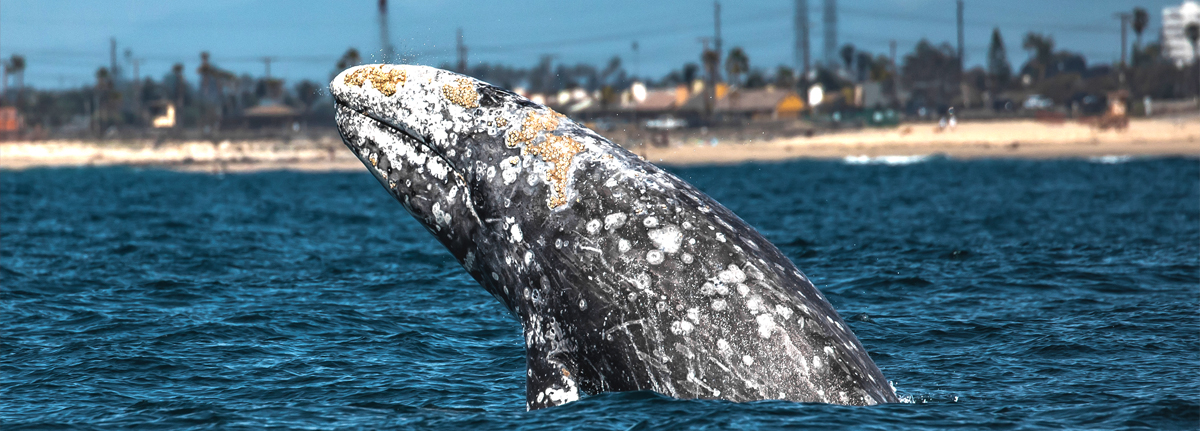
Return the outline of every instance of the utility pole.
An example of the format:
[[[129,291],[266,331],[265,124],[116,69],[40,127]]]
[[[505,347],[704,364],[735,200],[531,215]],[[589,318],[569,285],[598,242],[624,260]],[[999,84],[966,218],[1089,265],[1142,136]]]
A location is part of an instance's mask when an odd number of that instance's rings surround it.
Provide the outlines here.
[[[467,48],[464,42],[464,38],[462,29],[460,26],[457,30],[457,44],[456,49],[458,57],[458,72],[465,74],[467,69]]]
[[[640,73],[640,58],[639,45],[636,40],[632,42],[632,49],[634,56],[634,76],[636,82]]]
[[[716,67],[710,67],[709,61],[704,62],[705,71],[704,100],[705,118],[711,120],[713,112],[715,96],[716,72]],[[702,56],[702,60],[707,60],[707,55],[709,51],[709,38],[698,38],[703,45]]]
[[[796,69],[803,77],[808,75],[810,64],[810,51],[809,28],[808,9],[807,0],[796,0],[796,7],[794,21],[796,35],[794,56],[795,54]]]
[[[379,0],[378,4],[379,24],[381,45],[381,49],[383,58],[383,62],[394,61],[393,57],[396,52],[390,41],[389,32],[387,4],[387,0]]]
[[[900,105],[901,91],[899,74],[900,76],[900,70],[897,61],[897,43],[895,39],[889,40],[890,55],[890,59],[892,71],[893,87],[893,91],[896,102]]]
[[[717,55],[717,69],[714,73],[714,85],[717,80],[716,77],[719,77],[719,71],[721,62],[722,50],[721,25],[720,16],[720,9],[721,9],[719,1],[714,1],[715,38],[714,40],[715,48]]]
[[[139,69],[142,59],[130,59],[133,69],[133,87],[134,95],[132,103],[135,114],[140,117],[141,113],[142,83],[140,79],[140,74]]]
[[[957,0],[957,53],[960,72],[964,69],[964,33],[963,16],[964,4],[963,0]]]
[[[824,60],[826,63],[826,67],[833,68],[839,64],[838,60],[837,45],[837,11],[836,0],[825,0],[823,9],[824,51]]]
[[[968,90],[969,90],[967,83],[964,77],[965,62],[964,53],[964,33],[963,16],[964,4],[963,0],[956,0],[957,12],[957,54],[959,83],[963,106],[963,108],[969,108]]]
[[[1132,17],[1131,13],[1115,13],[1114,18],[1120,19],[1121,31],[1121,54],[1119,66],[1119,85],[1124,86],[1126,80],[1127,48],[1127,33],[1128,25]]]
[[[275,58],[267,56],[262,58],[265,66],[265,78],[269,80],[271,77],[271,63]]]
[[[118,70],[117,59],[117,45],[115,37],[110,39],[110,75],[114,83],[117,81]]]
[[[1131,13],[1118,13],[1113,16],[1120,20],[1121,30],[1121,52],[1120,63],[1122,68],[1125,67],[1127,59],[1127,32],[1129,23],[1132,17]]]

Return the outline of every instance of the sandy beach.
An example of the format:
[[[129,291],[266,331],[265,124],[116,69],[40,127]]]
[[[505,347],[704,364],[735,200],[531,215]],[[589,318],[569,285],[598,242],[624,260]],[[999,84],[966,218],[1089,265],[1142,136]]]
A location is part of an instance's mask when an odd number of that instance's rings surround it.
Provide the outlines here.
[[[675,165],[737,163],[749,161],[769,161],[799,158],[842,159],[878,158],[892,156],[927,156],[937,155],[962,159],[987,158],[1058,158],[1112,156],[1200,156],[1200,116],[1167,119],[1139,119],[1131,121],[1128,128],[1123,130],[1101,130],[1078,123],[1051,124],[1027,120],[964,123],[953,129],[941,130],[929,123],[906,124],[894,129],[870,129],[749,143],[744,145],[690,146],[638,149],[639,154],[652,161]]]
[[[938,155],[953,158],[1050,158],[1118,156],[1200,156],[1200,116],[1132,120],[1125,130],[1101,130],[1074,122],[1057,124],[1020,120],[963,123],[951,130],[941,130],[929,123],[906,124],[896,128],[832,132],[815,136],[744,142],[721,142],[717,145],[686,143],[664,147],[638,147],[633,150],[652,162],[667,165],[726,164],[752,161],[774,161],[801,158],[870,160],[895,156],[917,156]],[[0,142],[0,169],[23,169],[40,167],[127,165],[150,166],[190,171],[229,172],[270,170],[339,171],[364,169],[362,165],[335,135],[303,139],[207,142],[72,141]]]

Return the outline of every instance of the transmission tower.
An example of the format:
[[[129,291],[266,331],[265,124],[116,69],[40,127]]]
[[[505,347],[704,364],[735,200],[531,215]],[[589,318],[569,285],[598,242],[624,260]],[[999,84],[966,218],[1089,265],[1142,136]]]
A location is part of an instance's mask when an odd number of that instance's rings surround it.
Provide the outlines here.
[[[824,60],[827,66],[832,68],[839,64],[838,60],[837,45],[837,11],[836,0],[824,0],[823,17],[824,43]]]
[[[964,37],[963,14],[964,5],[963,0],[957,0],[956,7],[957,5],[957,53],[960,73],[964,66]]]
[[[807,75],[810,67],[810,51],[809,28],[808,9],[807,0],[796,0],[796,6],[794,22],[796,35],[794,52],[796,65],[795,66],[796,71],[800,72],[802,76]]]
[[[465,74],[467,71],[467,48],[465,44],[461,26],[457,31],[457,45],[456,49],[458,56],[458,72]]]
[[[717,78],[714,82],[719,81],[721,60],[722,52],[721,24],[720,17],[720,11],[721,7],[719,1],[714,1],[715,40],[714,40],[715,50],[717,54],[717,59],[716,63],[717,65],[715,74]]]

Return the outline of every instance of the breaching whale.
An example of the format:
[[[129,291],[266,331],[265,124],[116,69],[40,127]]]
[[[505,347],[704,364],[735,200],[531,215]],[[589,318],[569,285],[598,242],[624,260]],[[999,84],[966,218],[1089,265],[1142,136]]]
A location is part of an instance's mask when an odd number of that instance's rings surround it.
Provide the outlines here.
[[[526,407],[531,410],[578,400],[581,393],[650,390],[673,397],[745,401],[773,399],[866,406],[898,401],[893,389],[858,340],[824,297],[787,257],[743,220],[696,188],[560,114],[513,93],[463,75],[424,66],[366,65],[342,71],[331,83],[339,132],[347,145],[394,198],[443,244],[481,286],[493,295],[522,323],[527,363]]]

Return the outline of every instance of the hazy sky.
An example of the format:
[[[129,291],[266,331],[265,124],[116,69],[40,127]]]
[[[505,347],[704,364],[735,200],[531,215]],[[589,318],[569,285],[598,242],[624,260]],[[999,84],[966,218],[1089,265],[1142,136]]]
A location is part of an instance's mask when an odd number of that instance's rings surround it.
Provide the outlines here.
[[[22,53],[27,59],[26,85],[45,88],[93,83],[96,69],[109,64],[109,38],[115,38],[124,73],[133,73],[124,62],[126,48],[141,62],[141,76],[162,77],[175,62],[182,62],[193,80],[201,51],[208,50],[218,66],[240,73],[263,74],[262,56],[276,57],[271,74],[293,81],[305,79],[328,81],[338,57],[349,47],[357,47],[368,59],[381,48],[375,0],[326,0],[261,1],[243,0],[3,0],[0,4],[0,58]],[[559,62],[600,64],[613,56],[621,56],[627,70],[658,78],[688,62],[699,62],[700,38],[713,36],[713,2],[683,0],[530,1],[391,0],[389,17],[392,42],[415,63],[435,65],[454,61],[455,30],[462,26],[471,63],[488,62],[527,67],[549,53]],[[965,0],[966,64],[983,64],[992,27],[1000,27],[1014,68],[1028,58],[1019,41],[1028,30],[1052,34],[1060,48],[1085,54],[1090,63],[1109,63],[1120,56],[1120,30],[1115,14],[1140,6],[1150,11],[1151,23],[1144,40],[1157,40],[1163,7],[1180,4],[1181,0]],[[887,54],[889,40],[896,39],[902,55],[922,39],[955,43],[955,0],[843,0],[839,2],[839,44],[851,43],[861,49]],[[740,45],[747,51],[752,66],[772,70],[779,64],[793,65],[795,0],[725,0],[721,6],[725,49]],[[809,0],[813,59],[822,59],[821,0]],[[641,52],[635,56],[630,44],[636,40]]]

